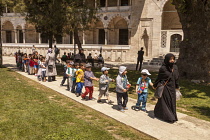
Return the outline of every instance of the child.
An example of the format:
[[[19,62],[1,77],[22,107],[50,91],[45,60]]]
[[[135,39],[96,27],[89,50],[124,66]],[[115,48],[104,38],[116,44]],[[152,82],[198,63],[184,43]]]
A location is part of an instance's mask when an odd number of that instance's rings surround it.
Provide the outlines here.
[[[98,81],[99,79],[95,77],[92,71],[91,72],[91,67],[92,67],[89,63],[85,65],[86,69],[86,70],[84,74],[85,82],[84,84],[85,88],[85,93],[84,93],[81,95],[82,99],[85,99],[87,94],[89,93],[89,100],[92,100],[93,88],[92,80],[94,80]]]
[[[103,74],[100,76],[99,87],[99,94],[97,102],[100,103],[102,103],[101,98],[103,95],[107,97],[108,101],[108,105],[109,104],[115,103],[114,102],[110,100],[109,93],[109,82],[113,81],[114,83],[114,79],[109,78],[108,75],[108,70],[111,68],[104,67],[103,66],[101,70]]]
[[[39,67],[38,60],[38,56],[36,54],[34,57],[34,70],[35,76],[39,76],[37,75]]]
[[[46,73],[46,65],[44,56],[41,60],[41,64],[40,65],[42,72],[42,74],[41,78],[42,76],[42,81],[45,82],[46,82],[46,76],[47,78]]]
[[[81,95],[83,86],[84,86],[84,68],[85,70],[84,64],[80,64],[80,70],[79,68],[76,72],[76,87],[77,85],[76,90],[76,96],[79,97]]]
[[[29,63],[30,69],[29,67],[30,72],[29,73],[30,75],[34,74],[34,62],[32,57],[31,56]]]
[[[24,70],[27,74],[28,61],[27,63],[28,58],[26,53],[25,52],[23,60],[24,66]]]
[[[66,73],[68,77],[67,84],[67,89],[70,91],[72,91],[73,80],[74,74],[74,67],[73,69],[74,62],[70,61],[72,62],[69,62],[68,69],[67,67]]]
[[[74,63],[73,71],[72,75],[73,73],[72,78],[72,82],[73,80],[72,84],[72,88],[71,92],[74,93],[75,93],[76,81],[76,71],[78,71],[79,67],[79,63]]]
[[[64,64],[64,68],[63,79],[61,82],[60,86],[63,86],[65,82],[68,78],[68,74],[67,76],[66,72],[68,68],[69,67],[70,67],[69,63],[71,62],[67,61],[66,64],[65,66]]]
[[[148,88],[149,84],[154,88],[150,78],[149,79],[148,75],[151,75],[147,69],[143,69],[141,72],[141,76],[138,80],[136,84],[136,92],[138,95],[138,97],[136,105],[135,110],[140,110],[140,107],[142,101],[142,106],[141,110],[146,112],[146,105],[148,93]]]
[[[126,69],[128,69],[124,66],[120,66],[119,69],[119,73],[116,79],[116,86],[117,100],[118,106],[120,111],[123,112],[126,110],[128,110],[127,106],[128,98],[128,94],[127,92],[129,88],[131,85],[128,80],[126,75],[127,71]],[[123,97],[123,101],[122,103],[122,99]]]

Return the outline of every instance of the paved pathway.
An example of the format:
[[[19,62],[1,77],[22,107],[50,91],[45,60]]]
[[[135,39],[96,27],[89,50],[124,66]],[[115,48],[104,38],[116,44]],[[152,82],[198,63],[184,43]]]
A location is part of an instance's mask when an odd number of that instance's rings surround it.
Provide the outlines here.
[[[154,137],[161,140],[210,140],[210,122],[204,121],[178,112],[179,121],[173,124],[166,123],[155,118],[153,113],[154,105],[147,104],[148,113],[140,111],[135,111],[130,108],[137,102],[133,99],[129,99],[128,105],[129,109],[123,113],[116,110],[116,98],[115,93],[111,93],[111,99],[115,101],[114,105],[109,105],[105,103],[103,104],[98,104],[95,100],[89,101],[85,101],[66,90],[66,87],[59,87],[62,77],[57,77],[57,81],[53,82],[39,82],[35,76],[31,75],[27,75],[26,73],[16,71],[24,76],[36,81],[45,86],[51,88],[56,91],[76,101],[92,108],[112,118],[132,127],[136,129]],[[5,66],[9,67],[14,69],[15,64],[14,57],[4,57],[4,62]],[[94,98],[97,98],[98,93],[98,89],[94,87]]]

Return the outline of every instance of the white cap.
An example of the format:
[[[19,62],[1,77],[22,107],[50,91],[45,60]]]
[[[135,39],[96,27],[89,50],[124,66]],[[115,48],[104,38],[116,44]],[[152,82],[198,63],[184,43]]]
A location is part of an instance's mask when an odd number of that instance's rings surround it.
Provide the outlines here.
[[[110,69],[111,68],[103,67],[101,69],[102,72]]]
[[[143,69],[141,72],[141,74],[144,74],[151,75],[147,69]]]

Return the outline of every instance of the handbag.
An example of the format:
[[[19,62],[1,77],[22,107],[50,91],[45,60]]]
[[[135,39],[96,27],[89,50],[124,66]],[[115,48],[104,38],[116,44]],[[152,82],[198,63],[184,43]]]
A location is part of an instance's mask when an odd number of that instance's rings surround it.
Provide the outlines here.
[[[181,92],[179,92],[181,91],[176,89],[176,100],[180,100],[182,96]]]
[[[53,69],[53,65],[48,65],[48,69],[52,70]]]
[[[169,79],[163,84],[159,82],[156,88],[154,96],[157,98],[161,98],[162,96],[165,85],[168,83]]]

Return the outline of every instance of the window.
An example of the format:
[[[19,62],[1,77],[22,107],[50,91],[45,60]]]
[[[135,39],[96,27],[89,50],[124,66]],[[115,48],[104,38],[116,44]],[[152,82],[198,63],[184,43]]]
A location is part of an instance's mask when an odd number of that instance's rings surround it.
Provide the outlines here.
[[[12,31],[6,31],[6,43],[12,43]]]
[[[181,46],[179,46],[181,42],[182,38],[183,37],[179,34],[175,34],[171,36],[170,47],[170,51],[173,52],[179,52],[179,47]]]
[[[128,45],[128,29],[119,29],[119,45]]]
[[[98,43],[99,44],[105,44],[105,30],[103,29],[99,29]]]
[[[57,35],[56,38],[56,43],[58,44],[62,44],[62,36],[61,35]]]

